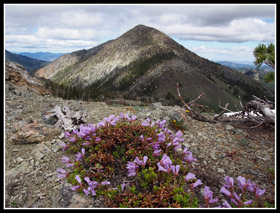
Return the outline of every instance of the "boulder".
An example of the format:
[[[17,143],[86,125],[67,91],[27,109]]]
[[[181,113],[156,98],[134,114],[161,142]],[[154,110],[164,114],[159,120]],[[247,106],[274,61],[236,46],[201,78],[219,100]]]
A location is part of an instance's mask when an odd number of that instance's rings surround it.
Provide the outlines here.
[[[23,145],[24,144],[34,144],[46,141],[51,138],[59,134],[60,132],[61,131],[55,128],[49,127],[43,124],[38,122],[38,120],[32,121],[34,120],[26,122],[25,121],[14,124],[14,133],[16,133],[12,135],[9,140],[14,143]]]

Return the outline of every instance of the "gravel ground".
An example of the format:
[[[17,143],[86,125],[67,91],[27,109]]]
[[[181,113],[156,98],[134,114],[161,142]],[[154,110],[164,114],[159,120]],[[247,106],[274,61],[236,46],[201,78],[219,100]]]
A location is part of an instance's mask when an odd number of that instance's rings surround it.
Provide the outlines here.
[[[220,197],[219,189],[223,186],[225,176],[235,177],[243,176],[252,180],[267,190],[263,198],[273,203],[275,199],[275,180],[274,176],[275,166],[275,132],[266,130],[250,130],[235,126],[219,124],[212,124],[193,120],[184,113],[184,109],[177,106],[173,107],[163,106],[159,103],[155,103],[148,106],[132,106],[108,105],[102,102],[88,102],[64,100],[50,96],[41,96],[24,89],[6,83],[5,100],[5,147],[4,151],[5,159],[5,208],[94,208],[105,207],[102,199],[82,197],[71,190],[69,184],[60,182],[57,176],[56,168],[64,168],[61,158],[65,154],[60,148],[60,143],[64,140],[61,136],[62,130],[55,128],[50,119],[47,123],[42,117],[57,105],[62,106],[67,105],[70,109],[88,112],[88,123],[96,123],[105,117],[113,114],[118,115],[122,112],[136,114],[139,119],[151,118],[157,120],[167,120],[176,118],[183,119],[186,127],[183,133],[185,140],[183,145],[188,147],[193,152],[193,156],[199,160],[193,163],[193,172],[205,184],[209,186],[214,193],[214,197]]]

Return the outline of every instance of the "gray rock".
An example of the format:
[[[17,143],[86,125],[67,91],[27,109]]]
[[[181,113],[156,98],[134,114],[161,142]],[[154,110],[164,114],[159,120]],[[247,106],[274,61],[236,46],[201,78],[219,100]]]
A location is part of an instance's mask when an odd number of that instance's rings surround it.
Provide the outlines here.
[[[157,102],[150,104],[149,107],[154,110],[158,108],[162,107],[162,106],[161,102]]]
[[[235,128],[231,125],[229,124],[225,126],[225,130],[230,131],[234,130]]]
[[[218,170],[218,173],[225,173],[225,170],[221,168],[216,169]]]
[[[23,161],[23,158],[19,157],[17,157],[16,160],[19,164],[20,163]]]
[[[213,160],[218,160],[218,159],[213,152],[210,154],[210,155]]]
[[[22,96],[20,95],[22,94],[20,90],[16,89],[12,91],[14,92],[14,94],[18,96]]]
[[[187,118],[187,117],[183,108],[177,107],[173,107],[170,111],[169,109],[167,113],[171,120],[176,120],[178,122],[182,122],[186,120]]]
[[[51,116],[53,117],[49,117],[45,119],[43,119],[43,123],[49,125],[55,125],[56,124],[58,120],[57,117]]]
[[[57,202],[56,200],[55,202],[56,202],[60,205],[58,206],[62,208],[66,208],[70,205],[73,194],[74,193],[72,189],[71,190],[72,185],[67,183],[63,183],[60,189],[60,195]]]

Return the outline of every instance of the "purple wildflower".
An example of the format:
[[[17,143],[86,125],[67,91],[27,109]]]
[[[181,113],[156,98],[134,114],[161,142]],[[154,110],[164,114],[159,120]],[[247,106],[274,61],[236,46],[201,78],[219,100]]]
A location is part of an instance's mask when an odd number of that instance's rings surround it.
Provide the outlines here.
[[[259,199],[266,191],[264,188],[262,191],[258,185],[255,189],[255,195],[256,199]]]
[[[69,141],[73,143],[77,141],[77,137],[74,135],[75,136],[71,136],[69,139]]]
[[[85,154],[85,150],[83,147],[81,150],[81,154],[79,151],[76,155],[76,160],[78,161],[82,161],[83,158]]]
[[[212,196],[213,198],[213,193],[208,186],[205,186],[204,191],[204,199],[206,203],[206,206],[210,205],[208,204],[216,203],[218,200],[218,198],[213,199]]]
[[[93,124],[88,124],[89,129],[90,127],[90,132],[92,133],[96,131],[96,126]]]
[[[164,142],[166,138],[165,134],[162,132],[158,134],[158,141],[156,142],[160,142],[158,143],[163,142]]]
[[[59,169],[58,167],[57,172],[61,173],[57,175],[59,176],[56,176],[60,179],[65,178],[68,176],[68,172],[60,168]]]
[[[128,167],[126,167],[128,170],[128,176],[135,176],[136,174],[136,170],[137,170],[139,166],[133,162],[127,162],[129,163],[125,165]]]
[[[176,151],[177,149],[181,149],[182,145],[181,147],[181,144],[177,144],[179,145],[175,146],[173,150]]]
[[[142,121],[141,124],[141,126],[146,126],[144,127],[149,126],[149,123],[146,121]]]
[[[174,151],[175,151],[179,148],[181,148],[180,142],[184,141],[184,140],[183,138],[179,138],[184,134],[179,130],[176,134],[171,136],[172,141],[171,142],[167,144],[167,147],[172,145],[175,146]]]
[[[184,181],[186,182],[190,180],[196,179],[195,175],[193,173],[189,172],[185,178]]]
[[[74,191],[80,188],[82,188],[82,185],[81,180],[79,176],[80,175],[76,175],[75,179],[76,179],[79,184],[80,185],[76,185],[72,187],[73,192]]]
[[[230,198],[231,203],[236,204],[234,205],[239,206],[239,204],[234,198]]]
[[[165,153],[159,163],[157,163],[159,170],[160,171],[168,172],[168,174],[171,170],[172,161],[171,160]]]
[[[157,125],[159,129],[163,129],[166,122],[166,120],[160,121],[159,119],[156,123],[156,125]]]
[[[160,161],[160,164],[164,166],[165,165],[172,165],[172,162],[170,158],[169,158],[165,153]]]
[[[121,111],[119,118],[122,119],[124,118],[124,116],[122,112]]]
[[[158,169],[158,171],[162,171],[168,173],[169,171],[169,169],[167,169],[161,166],[160,163],[157,163]]]
[[[238,181],[238,186],[242,189],[240,190],[244,190],[244,189],[246,185],[246,179],[244,177],[240,176],[239,175],[237,179]]]
[[[179,176],[180,165],[175,165],[177,166],[171,165],[171,167],[172,171],[175,176]]]
[[[63,142],[60,144],[62,148],[62,152],[63,151],[67,150],[69,146],[68,146]]]
[[[109,118],[105,117],[104,120],[108,123],[106,124],[111,125],[115,126],[117,121],[118,121],[119,118],[117,118],[113,115],[110,115]]]
[[[80,131],[77,133],[78,137],[82,138],[90,134],[91,130],[91,127],[85,126],[84,127],[81,123],[80,127]]]
[[[79,184],[81,184],[81,180],[79,176],[80,175],[76,175],[75,179],[77,180]]]
[[[132,115],[131,120],[132,121],[136,120],[137,118],[137,116],[136,115]]]
[[[65,138],[69,138],[70,137],[70,133],[69,132],[65,132],[64,135]]]
[[[71,161],[68,157],[64,156],[62,158],[62,163],[70,163]]]
[[[86,189],[83,189],[84,194],[89,195],[90,193],[90,191]]]
[[[97,142],[101,142],[102,139],[100,137],[96,137],[95,140]]]
[[[90,143],[91,142],[87,141],[81,145],[86,146],[90,145]]]
[[[131,121],[135,121],[137,117],[136,115],[132,115],[132,117],[131,117],[127,114],[126,113],[125,117],[127,120],[131,122]]]
[[[91,188],[92,187],[96,188],[98,186],[98,182],[94,181],[91,181],[89,177],[85,177],[84,179],[88,184]]]
[[[190,152],[186,146],[183,151],[183,155],[187,154],[191,154],[191,150]]]
[[[67,157],[63,156],[62,159],[62,163],[66,163],[66,167],[74,167],[74,164],[71,164],[71,160]]]
[[[88,187],[85,191],[84,189],[84,193],[88,195],[91,191],[93,197],[94,195],[95,197],[96,193],[94,189],[98,186],[98,182],[94,181],[92,181],[88,178],[90,177],[85,177],[84,180],[88,183]]]
[[[223,204],[224,207],[228,208],[232,208],[232,207],[226,200]]]
[[[143,161],[139,160],[139,159],[136,155],[134,162],[140,166],[144,167],[148,158],[149,157],[145,156],[143,157]]]
[[[101,181],[101,185],[105,185],[103,186],[107,185],[110,185],[110,182],[106,180],[102,182]]]
[[[233,194],[234,198],[239,202],[236,202],[232,197],[231,201],[236,205],[239,207],[243,207],[245,205],[249,205],[254,201],[250,200],[249,200],[243,203],[240,196],[236,194],[238,193],[234,192]]]
[[[157,156],[156,157],[161,155],[162,150],[160,149],[156,149],[155,151],[154,149],[153,156]]]
[[[229,191],[223,186],[220,190],[220,192],[226,195],[227,196],[232,197],[232,195],[230,191]]]
[[[123,191],[125,186],[127,185],[124,183],[122,183],[121,186],[121,191]]]
[[[249,178],[246,183],[246,179],[244,177],[240,176],[239,175],[237,179],[238,181],[238,185],[241,189],[243,191],[249,187],[252,183],[250,179]]]
[[[106,126],[106,122],[104,121],[100,121],[99,123],[98,121],[97,128],[104,127]]]
[[[226,182],[226,184],[224,184],[224,187],[228,189],[230,188],[233,189],[234,185],[234,179],[228,176],[227,175],[224,179]]]
[[[197,159],[192,156],[192,153],[191,153],[186,157],[184,157],[184,160],[190,163],[191,162],[193,162],[197,160]]]
[[[249,200],[245,202],[244,201],[243,205],[248,205],[252,204],[253,201],[251,200]]]
[[[82,138],[85,140],[91,140],[92,136],[88,135],[87,134],[86,136]],[[95,135],[97,134],[92,134]]]
[[[77,133],[77,136],[80,138],[82,138],[86,136],[86,135],[83,131],[79,130],[81,131]]]
[[[155,150],[159,149],[160,147],[160,143],[158,142],[155,142],[151,143],[152,148]]]
[[[195,183],[191,184],[192,189],[193,189],[198,186],[201,185],[202,185],[202,183],[200,179],[198,179]]]
[[[235,192],[233,192],[233,195],[235,199],[239,202],[241,202],[241,199],[239,195]]]
[[[183,136],[183,134],[180,130],[174,135],[179,138],[179,137]]]

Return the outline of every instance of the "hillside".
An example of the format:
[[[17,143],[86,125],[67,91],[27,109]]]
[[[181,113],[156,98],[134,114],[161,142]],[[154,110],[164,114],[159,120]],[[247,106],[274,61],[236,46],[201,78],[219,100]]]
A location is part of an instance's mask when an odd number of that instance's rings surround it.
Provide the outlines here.
[[[34,59],[29,57],[20,55],[18,54],[12,53],[6,50],[5,51],[5,62],[15,62],[21,64],[28,72],[32,74],[35,71],[47,65],[49,62],[41,60]]]
[[[167,104],[178,102],[176,87],[176,82],[179,82],[181,91],[183,98],[191,100],[195,98],[200,94],[206,92],[205,98],[201,102],[216,110],[220,99],[223,105],[226,102],[230,103],[230,108],[235,109],[235,104],[239,105],[238,95],[242,95],[243,100],[249,100],[252,95],[263,96],[273,99],[275,95],[269,89],[245,75],[225,66],[221,65],[200,57],[182,46],[163,33],[153,28],[142,25],[138,25],[114,40],[109,41],[91,49],[78,51],[64,55],[54,61],[47,66],[37,71],[36,76],[50,79],[59,84],[76,86],[90,90],[90,94],[91,98],[96,98],[101,96],[110,97],[117,97],[121,96],[129,98],[142,97],[149,97]]]

